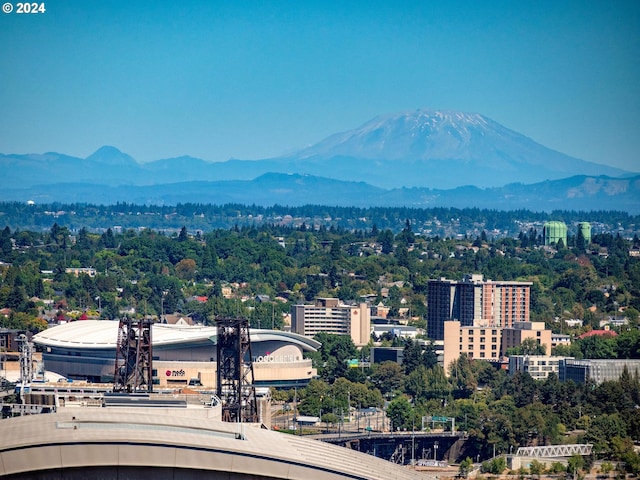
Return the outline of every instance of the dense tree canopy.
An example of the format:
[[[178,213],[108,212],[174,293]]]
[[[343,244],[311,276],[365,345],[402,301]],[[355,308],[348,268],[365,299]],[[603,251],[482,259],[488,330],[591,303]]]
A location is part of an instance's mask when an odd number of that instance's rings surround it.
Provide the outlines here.
[[[209,324],[218,316],[245,316],[254,327],[281,329],[292,304],[332,295],[346,302],[362,301],[363,296],[390,309],[390,315],[424,328],[428,303],[426,284],[429,278],[460,278],[467,273],[480,273],[493,280],[531,280],[531,317],[556,331],[573,335],[572,347],[557,347],[556,352],[583,358],[640,358],[640,334],[637,328],[640,309],[640,258],[628,255],[637,242],[608,232],[594,234],[591,244],[570,237],[564,249],[542,247],[540,232],[525,228],[513,236],[492,237],[486,227],[472,237],[417,234],[423,212],[407,209],[393,212],[393,220],[376,220],[374,228],[308,224],[237,224],[233,228],[196,231],[188,227],[165,231],[146,229],[103,229],[95,232],[64,215],[41,231],[13,230],[7,226],[0,233],[0,305],[7,313],[0,318],[0,326],[37,331],[47,328],[47,319],[78,319],[82,314],[114,319],[124,314],[158,317],[177,311]],[[384,398],[392,402],[387,410],[395,428],[414,428],[424,415],[452,417],[470,433],[470,455],[487,458],[494,450],[505,452],[517,446],[561,441],[567,433],[596,444],[598,454],[619,458],[626,441],[640,441],[638,373],[629,371],[619,381],[582,385],[559,382],[556,376],[539,383],[522,373],[510,378],[487,363],[461,357],[444,371],[437,363],[434,349],[389,337],[380,341],[404,348],[405,365],[387,363],[359,369],[348,368],[347,360],[367,358],[366,349],[358,352],[348,336],[318,335],[323,347],[311,357],[320,377],[298,393],[301,413],[342,415],[355,406],[382,406]],[[497,225],[506,220],[497,212],[441,210],[442,218],[455,213],[459,222],[485,221]],[[609,317],[624,317],[628,324],[614,328],[617,337],[589,336],[578,340],[577,335],[600,327]],[[179,206],[180,213],[198,219],[198,212],[213,212],[202,206]],[[337,219],[336,211],[313,207],[313,213]],[[97,215],[131,211],[131,206],[120,205]],[[90,274],[67,273],[71,267],[92,269]],[[243,209],[226,206],[223,215],[237,215]],[[390,211],[372,210],[358,214],[390,215]],[[536,353],[534,345],[524,345],[527,354]]]

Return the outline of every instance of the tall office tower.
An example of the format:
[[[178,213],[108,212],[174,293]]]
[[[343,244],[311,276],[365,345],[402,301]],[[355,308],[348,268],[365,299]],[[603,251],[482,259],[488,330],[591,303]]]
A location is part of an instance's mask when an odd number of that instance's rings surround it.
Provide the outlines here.
[[[428,297],[427,332],[429,338],[436,340],[444,340],[444,322],[450,320],[460,321],[460,327],[476,326],[509,327],[515,322],[529,321],[529,307],[531,282],[515,282],[483,280],[483,275],[468,275],[461,281],[448,280],[443,278],[429,281],[427,292]]]
[[[427,297],[428,301],[427,318],[427,335],[430,339],[439,340],[444,339],[444,321],[453,319],[456,315],[455,312],[458,308],[454,308],[457,282],[443,278],[439,280],[429,280],[427,287]]]

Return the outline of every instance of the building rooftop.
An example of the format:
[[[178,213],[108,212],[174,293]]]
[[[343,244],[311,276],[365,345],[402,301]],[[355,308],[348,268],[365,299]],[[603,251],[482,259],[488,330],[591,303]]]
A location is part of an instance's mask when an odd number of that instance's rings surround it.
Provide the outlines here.
[[[116,349],[119,322],[108,320],[87,320],[85,321],[78,321],[52,327],[39,333],[33,337],[34,343],[45,346],[54,347],[108,349]],[[217,330],[216,326],[186,325],[172,325],[155,323],[152,328],[152,341],[154,346],[210,341],[215,344],[217,336]],[[315,351],[322,345],[314,340],[297,334],[273,330],[250,329],[251,342],[270,341],[286,341],[298,344],[303,350]]]
[[[610,330],[591,330],[580,335],[579,338],[581,339],[592,336],[609,336],[613,337],[617,336],[617,332]]]
[[[111,408],[94,408],[74,409],[68,408],[55,413],[25,416],[2,420],[3,434],[0,438],[0,476],[11,475],[22,478],[54,472],[58,475],[75,471],[88,476],[109,479],[124,475],[128,478],[151,478],[155,475],[178,477],[188,472],[188,478],[197,479],[220,477],[237,479],[266,478],[297,480],[334,480],[345,479],[394,480],[427,479],[425,475],[360,452],[297,436],[284,434],[246,424],[226,423],[208,417],[208,409],[199,410],[199,415],[188,409],[152,409],[140,408],[134,412]]]

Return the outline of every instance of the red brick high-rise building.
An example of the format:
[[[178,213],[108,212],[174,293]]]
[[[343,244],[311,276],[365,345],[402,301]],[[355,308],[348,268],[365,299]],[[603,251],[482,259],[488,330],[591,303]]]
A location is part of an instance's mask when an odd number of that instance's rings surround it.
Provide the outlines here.
[[[461,281],[442,279],[429,281],[427,295],[428,306],[427,323],[427,331],[429,338],[436,340],[444,340],[444,321],[459,320],[462,327],[480,326],[495,327],[512,327],[515,322],[530,322],[530,289],[533,282],[498,281],[484,280],[482,275],[468,275]]]

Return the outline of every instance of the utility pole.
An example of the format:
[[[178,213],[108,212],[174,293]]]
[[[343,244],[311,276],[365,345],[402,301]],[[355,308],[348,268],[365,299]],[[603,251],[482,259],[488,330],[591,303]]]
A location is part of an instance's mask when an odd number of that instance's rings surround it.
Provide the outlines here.
[[[411,461],[411,465],[415,465],[415,419],[416,418],[412,419],[412,444]]]
[[[293,418],[294,426],[297,430],[298,423],[300,422],[297,422],[297,387],[294,387],[294,403]]]

